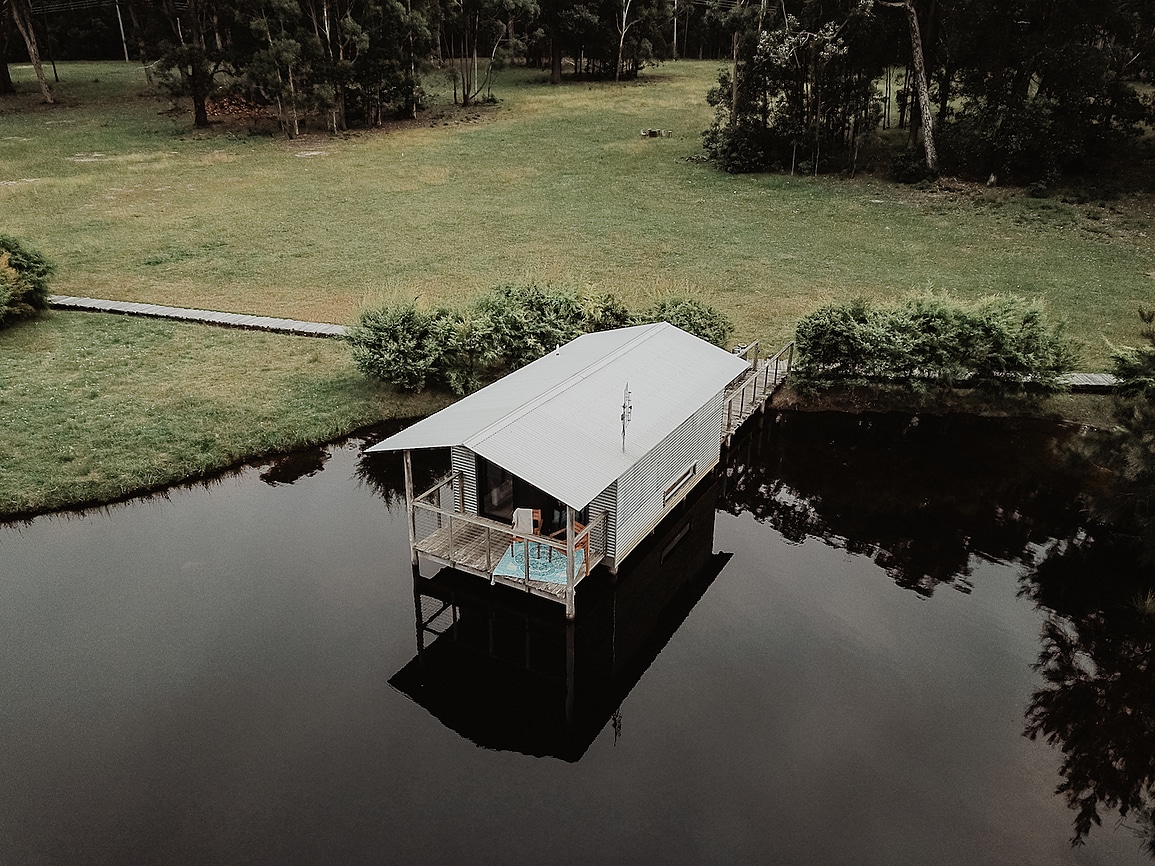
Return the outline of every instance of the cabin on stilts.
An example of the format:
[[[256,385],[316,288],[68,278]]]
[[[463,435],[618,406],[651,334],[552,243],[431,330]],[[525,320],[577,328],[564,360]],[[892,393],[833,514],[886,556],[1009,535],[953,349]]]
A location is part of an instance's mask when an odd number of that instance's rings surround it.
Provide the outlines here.
[[[420,557],[566,604],[566,617],[573,618],[576,585],[599,563],[613,571],[719,461],[729,387],[750,373],[751,363],[665,322],[583,335],[543,357],[368,449],[372,452],[403,452],[412,565],[419,567]],[[452,461],[449,476],[425,492],[412,488],[411,450],[448,447]]]

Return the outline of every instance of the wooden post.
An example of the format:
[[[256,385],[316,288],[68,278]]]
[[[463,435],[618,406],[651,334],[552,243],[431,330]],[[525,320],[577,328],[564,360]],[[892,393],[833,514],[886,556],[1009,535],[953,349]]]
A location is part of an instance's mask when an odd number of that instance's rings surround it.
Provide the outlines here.
[[[416,546],[416,533],[413,476],[410,450],[403,450],[403,458],[404,476],[407,511],[407,526],[411,551],[411,565],[418,566],[418,552]]]
[[[422,656],[425,648],[424,637],[424,627],[418,569],[414,568],[413,572],[414,582],[414,594],[418,657],[419,665],[423,662]]]
[[[572,723],[573,715],[575,699],[575,631],[575,624],[571,619],[566,622],[566,699],[565,710],[567,723]]]
[[[454,517],[451,511],[448,518],[449,524],[449,553],[452,564],[455,568],[458,561],[456,554],[456,550],[454,532]]]
[[[567,504],[566,553],[567,584],[566,597],[566,620],[573,620],[575,613],[574,593],[575,589],[575,569],[574,565],[575,551],[575,510]]]

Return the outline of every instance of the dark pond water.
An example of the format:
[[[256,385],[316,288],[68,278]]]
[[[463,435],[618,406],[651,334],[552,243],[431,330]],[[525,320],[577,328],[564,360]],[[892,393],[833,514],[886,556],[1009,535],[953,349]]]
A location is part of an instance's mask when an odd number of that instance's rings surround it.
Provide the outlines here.
[[[361,459],[362,439],[240,472],[213,483],[78,516],[51,516],[0,531],[0,863],[533,863],[548,862],[1146,864],[1135,808],[1123,822],[1109,806],[1144,782],[1117,778],[1152,757],[1151,635],[1130,606],[1080,589],[1095,549],[1080,497],[1099,482],[1054,447],[1078,433],[1014,422],[789,415],[737,442],[725,475],[701,491],[635,557],[616,585],[592,579],[579,590],[578,626],[567,629],[558,607],[445,574],[416,584],[410,572],[397,462]],[[1079,849],[1069,845],[1079,815],[1055,789],[1072,778],[1102,819]]]

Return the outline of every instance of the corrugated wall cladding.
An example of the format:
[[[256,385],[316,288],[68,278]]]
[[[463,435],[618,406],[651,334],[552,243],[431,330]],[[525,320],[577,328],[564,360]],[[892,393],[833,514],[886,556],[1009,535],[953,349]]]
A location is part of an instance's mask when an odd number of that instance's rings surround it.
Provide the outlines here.
[[[464,480],[464,507],[465,513],[478,514],[477,471],[477,462],[476,455],[469,449],[462,446],[453,446],[451,450],[451,469],[455,472],[461,472]]]
[[[614,558],[617,514],[617,481],[591,501],[588,514],[591,521],[599,514],[603,512],[607,512],[606,536],[604,540],[604,550],[607,557]],[[601,540],[595,539],[595,543]]]
[[[670,434],[626,475],[618,480],[617,527],[614,549],[614,563],[620,563],[633,549],[718,461],[720,454],[720,436],[723,395],[719,393]],[[696,462],[698,467],[694,477],[679,489],[667,503],[663,501],[665,492]]]

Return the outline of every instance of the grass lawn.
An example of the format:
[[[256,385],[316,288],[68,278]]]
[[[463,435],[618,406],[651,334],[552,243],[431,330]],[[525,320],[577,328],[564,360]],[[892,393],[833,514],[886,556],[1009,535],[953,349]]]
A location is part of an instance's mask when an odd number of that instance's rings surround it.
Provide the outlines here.
[[[283,336],[101,314],[51,313],[0,332],[0,516],[28,514],[65,506],[107,501],[209,473],[251,457],[324,441],[383,418],[423,416],[448,402],[439,394],[400,398],[389,389],[366,381],[353,367],[344,344],[333,340]]]
[[[346,323],[365,305],[393,297],[448,304],[500,283],[539,280],[616,293],[634,307],[666,294],[693,294],[723,309],[737,322],[736,339],[762,338],[772,351],[790,339],[796,320],[819,303],[855,296],[876,300],[931,287],[970,297],[1000,291],[1042,296],[1085,345],[1085,369],[1104,369],[1112,342],[1135,340],[1137,307],[1155,295],[1155,214],[1150,196],[1066,202],[947,181],[923,191],[860,175],[857,179],[725,175],[695,160],[711,113],[704,99],[718,64],[681,61],[647,71],[637,83],[546,85],[544,74],[517,69],[501,74],[497,106],[458,111],[440,101],[417,123],[341,137],[309,135],[295,141],[250,133],[245,120],[229,119],[206,133],[192,129],[190,112],[169,112],[170,102],[145,90],[140,67],[121,63],[60,63],[59,106],[40,106],[29,68],[13,68],[23,93],[0,99],[0,232],[16,235],[57,263],[55,292]],[[104,339],[89,343],[90,318],[62,314],[0,338],[5,379],[0,514],[13,509],[9,466],[38,448],[57,454],[37,469],[62,503],[132,488],[132,478],[181,477],[182,468],[215,465],[324,431],[294,418],[319,407],[377,401],[377,414],[395,411],[350,369],[342,346],[249,334],[194,328],[176,342],[203,340],[184,378],[190,398],[182,414],[149,396],[171,375],[163,357],[113,347],[156,346],[156,333],[184,334],[184,328],[111,319]],[[126,424],[156,428],[149,441],[135,441],[124,458],[142,468],[114,485],[103,456],[115,429],[95,422],[70,430],[91,450],[87,472],[53,479],[67,464],[42,433],[71,424],[63,395],[90,387],[75,367],[81,348],[98,356],[90,382]],[[228,447],[210,447],[199,459],[189,437],[217,433],[218,410],[235,425]],[[238,393],[271,406],[250,425]],[[352,409],[329,428],[334,432],[368,416]],[[18,447],[10,438],[18,426],[40,431]],[[640,128],[670,129],[671,137],[642,139]],[[146,383],[138,400],[122,382]]]

